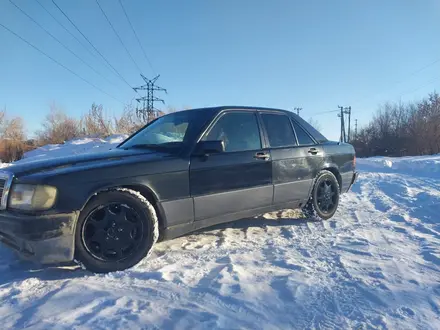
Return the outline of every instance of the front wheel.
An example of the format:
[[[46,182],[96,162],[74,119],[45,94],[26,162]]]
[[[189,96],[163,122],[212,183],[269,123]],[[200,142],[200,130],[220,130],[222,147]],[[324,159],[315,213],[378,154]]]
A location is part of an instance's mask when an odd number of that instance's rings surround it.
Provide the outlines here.
[[[311,216],[315,215],[322,219],[326,220],[332,217],[335,213],[337,209],[339,202],[340,193],[338,181],[333,173],[327,170],[323,170],[318,174],[309,200],[303,210],[307,216]]]
[[[121,189],[101,193],[91,200],[80,214],[76,228],[75,239],[75,259],[88,270],[98,273],[104,273],[126,269],[135,265],[148,255],[158,237],[158,222],[155,210],[151,203],[138,193],[127,189]]]

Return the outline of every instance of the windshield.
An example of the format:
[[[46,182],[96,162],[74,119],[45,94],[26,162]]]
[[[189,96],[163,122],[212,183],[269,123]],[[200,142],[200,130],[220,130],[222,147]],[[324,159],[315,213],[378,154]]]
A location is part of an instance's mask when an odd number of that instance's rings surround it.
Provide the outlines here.
[[[199,132],[200,125],[199,120],[195,119],[194,111],[184,111],[166,115],[157,119],[135,135],[123,143],[119,148],[142,148],[161,149],[173,151],[180,151],[185,142],[189,139],[189,135],[195,131]]]

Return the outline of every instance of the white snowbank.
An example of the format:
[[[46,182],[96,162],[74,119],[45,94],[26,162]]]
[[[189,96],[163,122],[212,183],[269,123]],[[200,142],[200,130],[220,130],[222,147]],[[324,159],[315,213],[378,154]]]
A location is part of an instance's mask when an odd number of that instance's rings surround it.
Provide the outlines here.
[[[419,176],[423,176],[432,177],[430,176],[440,177],[440,154],[435,155],[410,157],[382,157],[358,158],[357,161],[358,168],[362,171],[380,172],[408,174]]]

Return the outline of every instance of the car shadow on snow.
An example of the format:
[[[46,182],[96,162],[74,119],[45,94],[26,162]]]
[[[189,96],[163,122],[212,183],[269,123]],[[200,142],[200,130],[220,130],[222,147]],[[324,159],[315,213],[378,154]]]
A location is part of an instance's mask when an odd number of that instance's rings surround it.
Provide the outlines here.
[[[273,218],[267,218],[262,215],[250,218],[245,218],[238,220],[230,222],[220,224],[200,229],[194,232],[190,233],[184,236],[202,234],[211,231],[215,230],[228,229],[248,229],[253,227],[257,227],[262,228],[272,226],[272,227],[283,226],[297,225],[298,226],[308,223],[320,222],[320,220],[313,218],[306,218],[302,217],[299,213],[292,216],[288,214],[287,215],[282,211],[272,213],[277,216]]]
[[[12,251],[4,247],[0,247],[0,287],[11,282],[22,281],[33,278],[46,281],[50,281],[64,279],[69,279],[79,277],[83,277],[91,274],[74,265],[70,266],[60,266],[60,265],[51,267],[39,265],[28,261],[23,260]]]
[[[78,266],[74,265],[62,266],[45,266],[22,260],[15,253],[4,247],[0,246],[0,286],[17,281],[22,281],[33,278],[45,281],[61,280],[93,276],[94,274],[82,269]],[[224,223],[204,228],[184,235],[181,237],[195,236],[217,230],[234,229],[244,230],[252,228],[260,228],[282,226],[298,226],[319,221],[313,218],[304,218],[297,214],[291,214],[281,211],[272,213],[273,218],[267,218],[262,215],[251,218],[246,218],[232,222]]]

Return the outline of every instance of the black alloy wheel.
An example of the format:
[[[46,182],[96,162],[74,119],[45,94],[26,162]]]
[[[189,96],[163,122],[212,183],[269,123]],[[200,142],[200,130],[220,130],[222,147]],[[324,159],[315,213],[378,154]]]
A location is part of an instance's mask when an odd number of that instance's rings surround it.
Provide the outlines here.
[[[304,206],[303,210],[306,216],[311,217],[316,216],[322,219],[326,220],[332,217],[335,213],[339,204],[340,190],[338,181],[334,174],[327,170],[321,170],[318,174],[308,203]]]
[[[105,261],[120,261],[130,256],[138,247],[144,235],[144,229],[143,224],[139,218],[139,214],[131,207],[125,204],[117,203],[112,203],[98,207],[89,214],[84,223],[82,236],[84,245],[91,255],[98,259]]]
[[[87,270],[98,273],[103,273],[124,270],[132,267],[148,256],[159,237],[159,227],[157,215],[153,204],[136,191],[121,188],[100,193],[92,198],[80,213],[76,226],[75,237],[75,261]]]
[[[337,190],[339,189],[335,183],[335,182],[328,178],[326,178],[320,182],[319,186],[317,186],[317,203],[322,213],[326,214],[330,214],[336,210],[338,203],[338,199]]]

